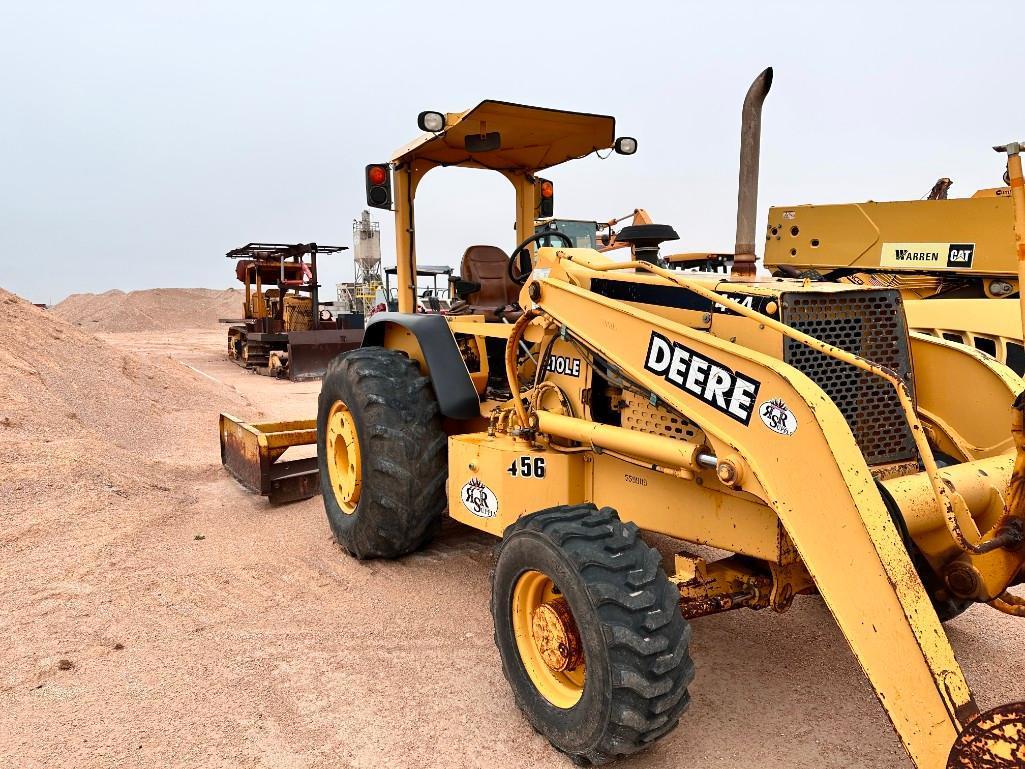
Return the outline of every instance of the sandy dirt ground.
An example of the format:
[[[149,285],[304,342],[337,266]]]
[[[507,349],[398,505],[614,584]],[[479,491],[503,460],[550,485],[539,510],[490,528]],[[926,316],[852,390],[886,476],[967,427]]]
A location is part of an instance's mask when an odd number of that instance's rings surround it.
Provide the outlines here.
[[[76,464],[32,465],[51,476],[45,503],[6,512],[0,550],[0,767],[484,767],[563,768],[571,765],[525,724],[501,675],[488,609],[493,540],[453,524],[425,551],[396,562],[359,562],[346,556],[331,539],[319,498],[277,508],[244,491],[219,466],[216,417],[223,408],[248,418],[312,415],[319,385],[281,382],[246,373],[223,357],[224,329],[210,331],[103,335],[115,347],[164,364],[169,357],[197,371],[181,381],[204,395],[163,423],[136,420],[123,426],[148,456],[144,482],[111,489],[79,484]],[[678,729],[651,749],[618,766],[838,769],[911,766],[840,633],[819,599],[803,597],[787,615],[741,611],[695,621],[693,703]],[[954,647],[983,708],[1025,697],[1025,624],[978,606],[947,626]],[[61,437],[46,444],[60,451]]]

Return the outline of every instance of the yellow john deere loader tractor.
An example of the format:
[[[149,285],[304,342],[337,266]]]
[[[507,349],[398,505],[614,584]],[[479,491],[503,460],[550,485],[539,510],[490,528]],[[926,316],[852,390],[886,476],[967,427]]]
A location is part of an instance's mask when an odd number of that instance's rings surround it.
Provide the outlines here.
[[[1025,346],[1016,299],[1019,288],[1013,205],[1010,186],[979,190],[970,198],[946,198],[950,179],[940,179],[926,200],[775,206],[769,209],[764,264],[773,273],[900,290],[903,299],[929,299],[906,306],[910,328],[973,346],[1008,364],[1018,375],[1025,373]]]
[[[736,254],[731,276],[672,271],[656,266],[658,243],[674,237],[671,227],[650,224],[628,233],[635,258],[623,262],[569,242],[533,250],[537,174],[545,168],[609,148],[633,149],[633,140],[614,140],[614,118],[486,101],[462,114],[421,113],[419,124],[427,133],[368,171],[368,198],[378,206],[394,205],[401,312],[376,315],[367,327],[363,347],[332,360],[320,393],[317,431],[321,486],[329,523],[342,546],[358,558],[401,557],[428,542],[444,514],[502,539],[493,575],[491,611],[505,675],[527,720],[577,762],[601,763],[641,749],[673,730],[689,702],[691,618],[743,607],[784,611],[798,594],[821,594],[918,768],[1022,766],[1025,759],[1025,705],[1007,705],[981,715],[940,622],[976,602],[1022,616],[1025,604],[1007,591],[1023,578],[1025,510],[1022,505],[1022,380],[995,360],[963,345],[908,331],[900,292],[805,280],[756,278],[753,269],[759,115],[772,70],[754,82],[745,102]],[[463,257],[463,294],[475,313],[456,317],[414,314],[415,192],[425,173],[449,164],[496,171],[514,184],[519,244],[506,254],[494,245],[469,245]],[[660,554],[641,538],[643,530],[732,553],[718,561],[679,551],[667,575]],[[1020,238],[1025,234],[1025,206],[1016,144],[1010,153]]]

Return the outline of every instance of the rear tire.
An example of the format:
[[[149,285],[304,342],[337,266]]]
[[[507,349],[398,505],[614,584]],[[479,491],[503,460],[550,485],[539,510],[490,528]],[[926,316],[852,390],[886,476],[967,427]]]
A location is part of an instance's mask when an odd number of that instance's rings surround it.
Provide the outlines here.
[[[328,521],[338,543],[356,558],[395,558],[414,551],[429,541],[438,529],[446,505],[445,490],[447,475],[447,437],[442,429],[440,413],[430,380],[421,375],[417,364],[400,352],[379,347],[367,347],[344,353],[331,361],[325,374],[318,403],[317,435],[320,482]],[[345,511],[342,490],[332,483],[328,459],[327,419],[339,402],[344,405],[358,441],[358,499],[350,513]]]
[[[636,525],[621,523],[614,509],[584,504],[551,508],[522,518],[506,529],[493,576],[491,609],[504,672],[519,707],[533,727],[576,762],[600,764],[638,751],[673,730],[689,702],[688,687],[695,672],[688,652],[691,628],[678,609],[678,594],[661,567],[660,554],[640,540]],[[518,600],[522,581],[535,579],[539,573],[549,578],[553,587],[546,594],[570,609],[582,652],[583,681],[575,703],[566,707],[565,691],[536,683],[545,674],[534,656],[530,670],[523,660],[532,656],[525,637]],[[575,682],[563,672],[562,684]],[[561,697],[547,697],[546,690]]]

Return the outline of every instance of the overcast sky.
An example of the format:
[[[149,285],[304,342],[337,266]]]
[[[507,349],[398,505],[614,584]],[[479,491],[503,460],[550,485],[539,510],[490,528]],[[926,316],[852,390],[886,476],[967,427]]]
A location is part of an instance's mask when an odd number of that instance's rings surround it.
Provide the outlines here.
[[[73,292],[172,286],[230,287],[235,275],[223,252],[251,240],[351,245],[352,221],[365,206],[363,168],[417,135],[416,114],[422,110],[459,111],[488,98],[615,115],[618,133],[639,138],[635,157],[588,158],[547,173],[555,182],[557,215],[605,220],[640,206],[681,233],[680,250],[730,250],[734,239],[740,101],[754,75],[770,64],[776,76],[763,119],[760,224],[769,204],[920,198],[940,175],[954,178],[953,196],[998,183],[1003,164],[990,145],[1025,138],[1025,64],[1019,3],[913,2],[532,3],[264,2],[40,2],[4,3],[0,65],[4,117],[0,124],[0,285],[35,301],[56,301]],[[514,246],[512,187],[497,174],[449,169],[428,175],[418,197],[418,253],[422,263],[456,262],[470,242]],[[325,261],[320,280],[329,286],[352,275],[349,252]],[[374,212],[383,223],[385,263],[394,262],[390,213]]]

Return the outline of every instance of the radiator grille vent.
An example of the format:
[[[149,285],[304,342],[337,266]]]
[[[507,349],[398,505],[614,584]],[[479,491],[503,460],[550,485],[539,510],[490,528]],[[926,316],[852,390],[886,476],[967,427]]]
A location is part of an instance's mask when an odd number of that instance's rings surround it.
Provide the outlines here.
[[[891,369],[903,378],[913,392],[907,330],[898,291],[889,290],[818,294],[789,292],[783,295],[781,320],[799,331]],[[784,360],[812,379],[838,407],[845,418],[869,465],[876,465],[909,460],[918,457],[914,441],[893,387],[885,380],[789,339],[784,339]]]

